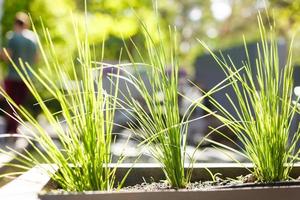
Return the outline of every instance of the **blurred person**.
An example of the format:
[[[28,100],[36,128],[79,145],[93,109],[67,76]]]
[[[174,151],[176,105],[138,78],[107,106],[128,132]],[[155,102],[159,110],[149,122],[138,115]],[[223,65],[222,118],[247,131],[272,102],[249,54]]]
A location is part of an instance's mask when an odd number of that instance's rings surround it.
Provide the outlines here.
[[[29,18],[27,14],[22,12],[18,12],[15,17],[14,23],[13,30],[7,34],[7,40],[8,38],[6,49],[10,57],[17,67],[21,67],[20,66],[19,58],[25,63],[26,61],[31,67],[35,64],[37,60],[37,40],[35,34],[29,30],[30,26],[30,22]],[[25,84],[14,68],[12,63],[8,62],[8,58],[2,50],[1,55],[2,59],[7,62],[8,68],[8,73],[4,81],[4,88],[8,95],[14,100],[16,104],[20,105],[24,105],[29,96],[29,91]],[[18,124],[14,119],[6,115],[6,133],[16,133],[16,131]],[[14,112],[13,110],[8,104],[7,106],[6,111],[12,116]]]

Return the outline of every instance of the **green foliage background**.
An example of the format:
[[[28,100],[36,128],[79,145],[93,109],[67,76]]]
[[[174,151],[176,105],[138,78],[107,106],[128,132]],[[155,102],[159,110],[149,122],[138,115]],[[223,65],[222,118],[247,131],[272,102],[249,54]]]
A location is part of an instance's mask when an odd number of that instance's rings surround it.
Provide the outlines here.
[[[179,33],[179,45],[181,65],[186,68],[189,72],[193,72],[193,64],[196,57],[203,51],[197,43],[195,38],[199,38],[205,41],[214,49],[219,49],[241,44],[243,33],[249,40],[257,40],[256,31],[256,18],[257,10],[262,10],[263,0],[223,0],[231,5],[231,15],[223,21],[219,21],[215,19],[211,11],[211,6],[213,2],[219,0],[162,0],[158,1],[158,17],[154,12],[152,0],[87,0],[88,8],[88,27],[90,40],[96,48],[96,54],[103,40],[106,40],[105,58],[110,61],[118,60],[120,49],[123,45],[122,36],[128,43],[129,48],[133,55],[137,54],[128,39],[131,38],[134,42],[142,47],[145,45],[142,41],[141,30],[139,22],[136,15],[143,19],[153,31],[159,18],[161,26],[167,29],[168,25],[176,25]],[[2,43],[5,44],[5,35],[12,27],[14,16],[17,11],[24,11],[30,13],[38,31],[42,30],[40,20],[41,18],[45,26],[49,28],[60,60],[63,62],[67,62],[70,55],[73,55],[76,47],[73,32],[71,13],[75,19],[84,21],[84,0],[4,0],[4,13],[2,21],[2,31],[1,35]],[[300,26],[300,1],[286,0],[266,0],[266,4],[274,13],[278,26],[279,34],[287,40],[291,38],[292,34],[298,30]],[[191,20],[190,15],[191,11],[196,8],[201,9],[201,18],[195,21]],[[300,37],[297,35],[294,50],[296,54],[300,51]],[[296,62],[300,63],[300,57],[296,58]],[[167,30],[162,30],[163,33],[167,33]],[[153,39],[157,38],[154,34]],[[82,22],[81,26],[85,26]]]

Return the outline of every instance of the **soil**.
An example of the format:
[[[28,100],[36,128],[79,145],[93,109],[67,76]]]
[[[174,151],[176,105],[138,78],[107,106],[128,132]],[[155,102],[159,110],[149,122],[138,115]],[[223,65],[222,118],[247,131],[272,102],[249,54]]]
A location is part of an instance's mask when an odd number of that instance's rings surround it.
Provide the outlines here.
[[[268,183],[248,182],[246,183],[242,181],[238,180],[221,180],[221,179],[216,181],[196,182],[188,184],[186,188],[177,190],[185,190],[189,191],[196,190],[220,189],[236,188],[257,187],[268,187],[285,186],[300,185],[300,181],[299,180],[287,181]],[[120,191],[132,192],[143,191],[159,191],[174,190],[176,189],[172,189],[170,185],[165,182],[155,182],[151,183],[147,183],[137,184],[133,186],[123,187]]]
[[[250,175],[237,177],[236,179],[222,179],[216,176],[214,181],[210,181],[198,182],[189,183],[186,188],[180,189],[175,189],[170,186],[166,181],[154,182],[148,183],[146,182],[132,186],[123,187],[118,191],[123,192],[139,192],[143,191],[147,192],[154,191],[171,191],[180,190],[191,191],[198,190],[221,189],[235,188],[256,187],[263,187],[270,186],[268,187],[279,186],[283,186],[300,185],[300,180],[298,179],[294,180],[277,182],[269,183],[265,183],[257,182],[254,176],[250,174]],[[59,188],[53,189],[55,185],[48,184],[48,189],[44,189],[44,193],[61,194],[69,193]],[[116,191],[116,189],[112,191]]]
[[[211,181],[197,182],[189,183],[186,188],[181,189],[177,189],[178,190],[186,190],[190,191],[195,190],[202,190],[216,188],[227,187],[232,186],[236,184],[243,184],[243,180],[225,179],[226,180],[219,178],[217,176],[215,181]],[[157,191],[176,190],[169,185],[166,181],[160,181],[162,182],[157,182],[147,183],[145,182],[141,184],[137,184],[133,186],[128,186],[121,189],[118,191],[126,191],[130,192],[143,191]]]
[[[171,187],[168,183],[164,182],[154,182],[152,183],[147,183],[137,184],[133,186],[128,186],[121,189],[119,191],[133,192],[142,191],[165,191],[176,190],[172,188]],[[180,190],[193,190],[208,189],[213,187],[213,183],[211,182],[193,182],[195,183],[190,183],[186,188],[182,189],[177,189]]]

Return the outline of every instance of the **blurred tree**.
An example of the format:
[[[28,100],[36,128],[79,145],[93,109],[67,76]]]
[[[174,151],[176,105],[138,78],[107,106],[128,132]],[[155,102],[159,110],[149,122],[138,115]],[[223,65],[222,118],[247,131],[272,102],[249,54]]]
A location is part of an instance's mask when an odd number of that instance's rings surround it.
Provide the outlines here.
[[[88,5],[87,26],[89,34],[89,39],[91,43],[97,47],[99,45],[105,40],[109,40],[108,46],[113,45],[113,48],[106,48],[106,58],[113,60],[117,59],[119,55],[120,49],[123,43],[122,38],[127,39],[132,36],[136,40],[135,36],[139,31],[140,24],[136,16],[136,14],[140,16],[151,26],[153,26],[155,17],[152,7],[152,0],[147,0],[142,2],[137,0],[117,0],[113,1],[107,0],[87,0]],[[49,29],[58,54],[61,61],[66,61],[69,56],[72,55],[76,47],[73,28],[73,19],[79,22],[79,30],[83,30],[85,14],[84,13],[84,0],[26,0],[22,1],[16,0],[10,0],[4,2],[4,14],[2,22],[4,27],[2,34],[2,40],[6,32],[12,28],[14,16],[17,11],[21,11],[29,12],[38,31],[42,36],[41,23],[40,18],[45,26]],[[84,35],[83,31],[81,32],[82,38]]]
[[[229,47],[241,43],[243,33],[250,40],[257,40],[256,25],[256,18],[257,10],[263,10],[265,5],[264,0],[204,0],[162,0],[158,2],[158,16],[163,28],[170,24],[176,26],[179,33],[179,47],[182,65],[191,71],[195,57],[201,53],[200,45],[196,42],[196,38],[202,39],[208,42],[211,47],[217,49]],[[128,42],[128,38],[132,38],[135,43],[142,47],[144,45],[140,31],[140,24],[136,15],[143,19],[150,28],[155,29],[157,18],[153,8],[153,0],[87,0],[88,7],[87,22],[90,40],[98,51],[103,40],[106,40],[105,57],[110,60],[117,60],[123,43],[122,38],[124,38],[128,43],[130,51],[135,54],[134,47]],[[75,52],[75,47],[71,14],[72,10],[73,18],[82,22],[84,21],[84,0],[6,0],[4,4],[4,14],[2,22],[3,28],[2,39],[7,31],[12,27],[13,19],[15,12],[21,10],[30,12],[39,32],[42,28],[38,18],[42,17],[44,25],[49,28],[58,53],[61,61],[66,61],[69,56]],[[300,20],[300,1],[288,0],[266,0],[268,7],[274,10],[275,16],[280,32],[278,33],[289,39],[292,32],[299,28]],[[300,50],[300,38],[295,43],[295,50]],[[83,22],[78,26],[85,26]],[[168,30],[161,31],[166,34]]]
[[[275,12],[274,13],[281,36],[282,35],[288,40],[296,33],[299,33],[300,27],[300,1],[298,0],[270,0],[270,7],[274,8]],[[295,34],[294,49],[294,55],[295,55],[299,54],[300,50],[300,38],[299,34],[297,34],[296,36]],[[294,60],[299,67],[300,65],[300,57],[298,56],[294,56]]]

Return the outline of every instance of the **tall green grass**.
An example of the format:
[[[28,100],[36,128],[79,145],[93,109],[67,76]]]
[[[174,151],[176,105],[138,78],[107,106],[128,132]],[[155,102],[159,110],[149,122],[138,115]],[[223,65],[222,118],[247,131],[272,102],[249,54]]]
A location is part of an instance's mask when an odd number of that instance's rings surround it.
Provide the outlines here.
[[[192,173],[194,160],[194,155],[188,155],[186,151],[188,130],[188,124],[198,119],[191,120],[190,117],[198,102],[202,102],[205,97],[227,86],[223,81],[218,84],[203,96],[192,103],[185,113],[182,118],[180,117],[178,100],[181,95],[178,90],[179,78],[178,76],[179,66],[176,28],[169,27],[169,36],[163,37],[159,25],[155,31],[150,31],[146,24],[140,20],[144,32],[144,36],[146,43],[146,49],[140,50],[132,40],[132,44],[136,50],[141,62],[136,62],[125,43],[125,47],[130,58],[134,73],[129,72],[121,66],[116,66],[122,68],[122,72],[126,72],[118,78],[125,80],[128,95],[122,93],[125,100],[119,104],[125,109],[129,119],[134,118],[129,123],[131,130],[141,141],[140,145],[147,147],[151,156],[161,165],[168,183],[173,188],[185,188],[190,181]],[[138,99],[133,99],[131,93],[135,89],[140,96]],[[141,71],[146,70],[147,78],[143,79]],[[159,41],[154,41],[153,34],[158,34]]]
[[[144,34],[147,45],[147,49],[143,52],[138,51],[140,55],[148,54],[149,65],[145,65],[147,73],[147,78],[150,84],[150,88],[148,88],[145,82],[139,74],[136,78],[133,74],[128,76],[128,84],[132,84],[142,97],[140,102],[134,99],[127,99],[126,104],[136,121],[131,123],[132,131],[141,138],[142,143],[148,147],[152,156],[160,163],[170,185],[175,188],[184,188],[189,181],[190,175],[185,172],[184,167],[184,163],[186,156],[185,149],[186,145],[187,127],[182,126],[179,113],[178,100],[178,67],[176,39],[175,35],[170,34],[171,45],[168,52],[164,46],[164,41],[161,40],[158,44],[154,42],[144,23]],[[129,57],[131,57],[137,75],[139,70],[128,50]],[[167,76],[167,68],[170,63],[170,74]],[[129,86],[127,92],[130,92]],[[145,104],[141,105],[141,101]],[[144,63],[144,58],[141,59]]]
[[[247,157],[254,165],[253,173],[258,180],[264,182],[280,181],[289,179],[289,174],[299,154],[299,149],[296,147],[300,137],[299,130],[299,125],[296,133],[290,133],[293,120],[298,107],[292,103],[293,83],[292,46],[290,47],[287,61],[283,69],[279,63],[278,45],[275,30],[275,24],[269,23],[269,30],[266,29],[260,14],[258,16],[258,25],[261,42],[257,44],[257,50],[258,58],[251,64],[245,41],[245,50],[247,57],[247,61],[245,61],[240,73],[235,73],[239,71],[228,55],[227,63],[225,57],[221,58],[211,51],[203,41],[199,41],[203,47],[208,50],[228,77],[231,76],[230,80],[238,102],[236,105],[230,96],[226,95],[237,114],[237,118],[230,113],[220,104],[211,97],[210,100],[220,113],[214,115],[228,127],[237,137],[242,145],[240,145],[217,130],[215,130],[231,141],[242,150],[243,155]],[[253,73],[253,64],[256,69],[256,73]],[[220,144],[223,147],[230,148]],[[233,72],[236,75],[232,76]]]
[[[0,94],[4,96],[15,111],[15,115],[10,117],[15,118],[20,124],[27,128],[31,135],[24,135],[19,137],[25,137],[33,148],[33,152],[25,150],[25,153],[18,153],[17,159],[21,164],[10,164],[13,166],[26,169],[34,165],[42,163],[54,163],[53,169],[58,167],[59,172],[51,176],[65,191],[109,190],[117,186],[117,184],[122,185],[122,180],[116,184],[115,177],[116,168],[111,168],[108,164],[112,162],[111,147],[113,140],[112,130],[114,123],[114,116],[117,103],[117,90],[105,91],[102,86],[103,72],[103,65],[99,70],[99,76],[95,77],[93,68],[100,67],[92,62],[96,57],[91,50],[87,37],[87,29],[85,39],[80,42],[78,30],[78,23],[74,21],[74,32],[76,39],[78,58],[74,60],[70,58],[72,73],[66,73],[65,67],[58,62],[58,56],[55,51],[55,47],[52,42],[48,29],[44,28],[45,45],[44,46],[38,38],[38,42],[43,61],[47,68],[47,72],[33,68],[20,59],[21,69],[10,59],[14,67],[28,88],[35,99],[47,121],[58,137],[61,147],[59,148],[43,127],[38,122],[26,109],[21,106],[16,104],[7,94],[3,88],[0,88]],[[58,112],[54,112],[49,109],[47,105],[48,100],[43,99],[37,88],[42,88],[51,94],[51,100],[57,101],[62,109]],[[100,58],[103,59],[104,53],[104,44]],[[119,79],[116,79],[115,85],[118,86]],[[119,158],[118,162],[122,162],[122,158]],[[54,73],[49,77],[49,72]],[[72,80],[71,85],[69,80]]]

